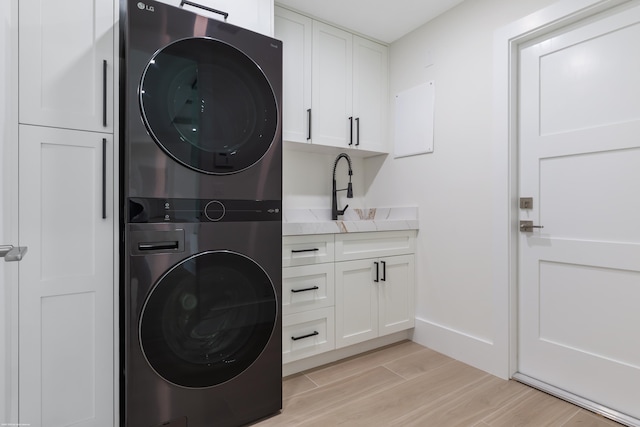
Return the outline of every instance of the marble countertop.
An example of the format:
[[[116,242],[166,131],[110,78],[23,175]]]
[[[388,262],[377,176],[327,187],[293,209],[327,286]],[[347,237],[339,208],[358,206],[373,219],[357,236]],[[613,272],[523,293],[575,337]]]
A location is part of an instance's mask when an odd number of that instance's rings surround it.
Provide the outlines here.
[[[391,208],[349,209],[337,220],[331,220],[331,209],[284,209],[283,214],[283,235],[331,234],[361,232],[407,230],[418,230],[418,207],[393,207]]]

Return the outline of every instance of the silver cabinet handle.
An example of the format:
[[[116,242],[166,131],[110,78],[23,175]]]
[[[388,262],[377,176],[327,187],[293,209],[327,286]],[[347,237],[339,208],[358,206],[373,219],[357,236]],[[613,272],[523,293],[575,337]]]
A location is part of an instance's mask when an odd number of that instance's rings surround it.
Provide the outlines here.
[[[27,251],[28,247],[15,247],[11,245],[2,245],[0,248],[0,258],[4,258],[6,262],[20,261],[25,255]]]

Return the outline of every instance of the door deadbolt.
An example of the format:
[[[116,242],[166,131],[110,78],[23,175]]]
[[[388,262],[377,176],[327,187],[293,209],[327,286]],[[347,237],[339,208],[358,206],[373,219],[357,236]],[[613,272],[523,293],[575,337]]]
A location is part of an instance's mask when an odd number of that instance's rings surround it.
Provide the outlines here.
[[[520,209],[533,209],[533,198],[531,197],[521,197],[519,201],[519,205]]]
[[[536,228],[537,228],[541,229],[545,227],[540,225],[535,225],[534,226],[533,221],[525,220],[521,220],[520,223],[520,231],[523,232],[531,232]]]

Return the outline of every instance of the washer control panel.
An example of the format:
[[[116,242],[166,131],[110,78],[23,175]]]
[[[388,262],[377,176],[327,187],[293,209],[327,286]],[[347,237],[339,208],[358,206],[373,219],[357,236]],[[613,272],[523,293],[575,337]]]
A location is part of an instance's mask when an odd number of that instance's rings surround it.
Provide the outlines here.
[[[128,223],[163,223],[214,222],[281,221],[282,217],[281,200],[227,200],[187,199],[132,198],[128,198]]]

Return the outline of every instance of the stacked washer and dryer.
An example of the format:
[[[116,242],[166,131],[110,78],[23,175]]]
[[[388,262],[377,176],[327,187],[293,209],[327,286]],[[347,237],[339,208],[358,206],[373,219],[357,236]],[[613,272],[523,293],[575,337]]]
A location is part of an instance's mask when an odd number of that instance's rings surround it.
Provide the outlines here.
[[[281,377],[281,261],[282,143],[281,139],[282,43],[265,36],[159,2],[128,0],[123,16],[122,109],[122,232],[121,425],[131,427],[217,427],[242,425],[277,412],[282,406]]]

